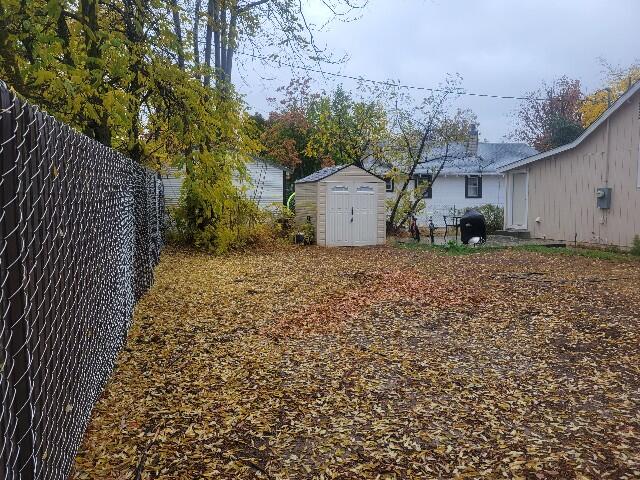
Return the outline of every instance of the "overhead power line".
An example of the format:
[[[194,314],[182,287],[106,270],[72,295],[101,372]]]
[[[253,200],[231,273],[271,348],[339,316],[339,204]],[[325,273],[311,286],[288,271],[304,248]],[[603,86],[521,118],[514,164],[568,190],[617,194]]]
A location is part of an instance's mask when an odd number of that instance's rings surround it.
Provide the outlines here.
[[[460,95],[484,98],[512,100],[525,100],[546,101],[550,98],[540,98],[527,96],[501,95],[469,92],[461,88],[457,89],[436,88],[410,85],[387,81],[371,79],[360,76],[356,76],[325,71],[324,70],[311,67],[293,64],[269,57],[258,55],[252,53],[241,51],[236,53],[249,57],[267,62],[276,67],[286,67],[335,77],[397,88],[434,92],[451,93]],[[591,100],[584,99],[583,102]],[[603,103],[597,101],[594,103]]]

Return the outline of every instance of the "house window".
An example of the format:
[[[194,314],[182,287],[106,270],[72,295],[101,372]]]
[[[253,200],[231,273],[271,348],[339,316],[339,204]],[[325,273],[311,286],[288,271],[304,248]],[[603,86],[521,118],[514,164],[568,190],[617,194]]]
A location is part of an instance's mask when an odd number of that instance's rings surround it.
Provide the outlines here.
[[[432,175],[420,175],[415,178],[415,188],[416,190],[420,189],[424,189],[423,193],[422,198],[428,198],[428,199],[432,198]],[[426,184],[429,186],[425,189]]]
[[[385,180],[386,184],[386,192],[393,192],[394,190],[394,182],[393,178],[389,178]]]
[[[466,176],[465,181],[465,198],[482,198],[482,177],[473,175],[475,176]]]

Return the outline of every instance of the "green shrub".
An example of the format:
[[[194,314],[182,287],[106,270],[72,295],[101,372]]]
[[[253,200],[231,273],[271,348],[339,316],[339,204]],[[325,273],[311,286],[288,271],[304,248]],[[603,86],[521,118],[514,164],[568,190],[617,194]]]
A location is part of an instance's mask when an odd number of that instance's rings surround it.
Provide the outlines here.
[[[279,237],[284,238],[289,238],[293,232],[295,224],[294,225],[295,216],[294,212],[282,204],[277,204],[269,211],[268,215],[270,216]]]
[[[315,241],[315,228],[313,224],[308,220],[301,225],[300,224],[296,232],[296,234],[302,234],[303,238],[304,245],[312,245]],[[296,241],[295,234],[294,237],[294,241]]]
[[[246,238],[245,245],[255,249],[273,249],[281,245],[288,243],[293,234],[294,228],[294,214],[285,205],[274,205],[271,209],[264,211],[260,211],[254,226]]]
[[[175,218],[177,234],[185,242],[210,251],[216,254],[222,254],[243,248],[252,242],[252,237],[256,228],[264,219],[256,203],[248,199],[241,189],[236,188],[232,180],[236,174],[243,181],[244,177],[243,160],[236,155],[207,152],[199,152],[198,157],[199,161],[191,166],[183,184],[180,202],[175,211]]]
[[[631,254],[635,256],[640,256],[640,236],[636,235],[634,238],[633,245],[631,249]]]
[[[495,232],[504,228],[504,210],[502,207],[491,204],[486,204],[478,207],[470,207],[464,210],[465,213],[474,209],[480,212],[485,218],[487,231],[487,235],[493,235]]]

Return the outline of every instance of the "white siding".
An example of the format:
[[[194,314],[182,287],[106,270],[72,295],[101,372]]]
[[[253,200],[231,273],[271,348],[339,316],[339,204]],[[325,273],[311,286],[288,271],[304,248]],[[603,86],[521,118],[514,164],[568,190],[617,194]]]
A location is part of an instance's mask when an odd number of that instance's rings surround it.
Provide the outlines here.
[[[418,223],[426,226],[431,215],[436,226],[444,226],[443,215],[449,215],[454,208],[457,210],[489,204],[504,207],[505,199],[505,181],[503,175],[486,175],[482,177],[482,198],[465,198],[465,176],[457,176],[452,175],[438,177],[433,185],[432,198],[425,199],[426,206],[418,216]],[[401,185],[396,184],[394,192],[387,192],[387,199],[395,198]],[[413,180],[409,183],[409,190],[413,190],[415,184]]]
[[[251,180],[251,185],[247,185],[246,195],[252,200],[257,202],[260,207],[265,208],[271,208],[275,205],[282,205],[284,193],[284,179],[283,170],[267,162],[256,160],[247,163],[247,173]]]
[[[294,185],[296,194],[295,199],[295,219],[297,224],[301,225],[307,221],[307,217],[309,217],[317,233],[318,229],[318,225],[317,221],[318,217],[318,182],[312,183],[302,183]]]
[[[637,187],[636,187],[639,191],[640,189],[640,146],[637,152]]]
[[[260,207],[265,208],[270,208],[275,204],[282,204],[284,193],[284,177],[283,170],[269,163],[259,160],[253,160],[247,163],[247,173],[250,178],[250,183],[245,186],[245,192],[248,198],[257,202]],[[164,187],[165,203],[169,206],[174,206],[178,203],[184,178],[184,169],[180,169],[171,167],[167,169],[167,173],[162,176]],[[238,186],[237,182],[233,181]]]
[[[162,175],[162,180],[164,187],[165,204],[168,206],[176,206],[180,197],[181,189],[184,179],[183,172],[184,170],[172,167],[167,169],[167,173]]]

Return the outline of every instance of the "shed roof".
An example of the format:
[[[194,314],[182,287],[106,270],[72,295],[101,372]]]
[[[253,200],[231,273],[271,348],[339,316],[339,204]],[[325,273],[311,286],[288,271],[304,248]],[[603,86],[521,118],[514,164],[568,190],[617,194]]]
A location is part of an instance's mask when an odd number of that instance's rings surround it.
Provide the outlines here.
[[[577,138],[572,142],[545,152],[530,156],[524,159],[501,165],[498,170],[502,173],[559,154],[577,147],[597,129],[601,125],[634,95],[640,90],[640,81],[637,81],[609,108],[604,112]]]
[[[295,183],[311,183],[316,182],[329,176],[341,170],[348,165],[336,165],[334,166],[326,167],[319,170],[311,174],[296,181]]]
[[[353,163],[349,163],[351,164],[338,165],[326,167],[296,181],[295,184],[302,183],[312,183],[317,182],[326,178],[348,167],[352,166],[356,167],[373,176],[379,179],[385,181],[381,177]]]

